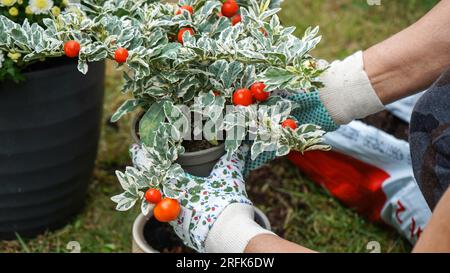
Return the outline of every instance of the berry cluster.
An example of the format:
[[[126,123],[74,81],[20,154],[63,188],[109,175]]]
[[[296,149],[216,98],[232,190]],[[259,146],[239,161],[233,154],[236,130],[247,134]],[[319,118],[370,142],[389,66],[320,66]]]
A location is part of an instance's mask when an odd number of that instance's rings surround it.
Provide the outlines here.
[[[270,93],[265,91],[265,84],[261,82],[257,82],[252,85],[250,89],[242,88],[236,90],[233,95],[233,104],[236,106],[248,106],[254,103],[255,101],[262,102],[266,101],[270,97]],[[282,123],[282,127],[284,128],[288,127],[294,130],[297,128],[297,123],[292,119],[287,119]]]
[[[147,202],[151,204],[155,204],[155,207],[153,209],[153,215],[158,221],[163,222],[170,222],[176,219],[180,213],[181,209],[180,205],[177,200],[169,198],[162,198],[162,195],[159,189],[152,188],[147,190],[145,194],[145,198]]]

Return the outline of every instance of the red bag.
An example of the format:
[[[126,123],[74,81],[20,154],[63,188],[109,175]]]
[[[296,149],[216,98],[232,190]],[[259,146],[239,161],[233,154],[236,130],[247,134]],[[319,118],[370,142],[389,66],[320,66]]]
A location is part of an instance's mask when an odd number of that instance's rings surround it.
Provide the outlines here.
[[[337,132],[329,133],[325,136],[326,142],[332,146],[333,150],[329,152],[314,151],[303,154],[296,152],[290,153],[289,158],[296,166],[312,180],[326,188],[330,193],[343,203],[352,208],[372,221],[387,223],[395,228],[411,242],[415,243],[431,216],[431,212],[414,178],[412,169],[408,143],[398,139],[382,131],[358,121],[354,121],[348,125],[342,126]]]
[[[346,205],[353,208],[361,214],[366,216],[372,221],[381,221],[381,211],[386,201],[386,196],[382,189],[382,183],[391,176],[386,171],[358,160],[352,157],[333,151],[328,152],[316,151],[308,152],[303,155],[298,152],[293,152],[289,155],[289,159],[303,171],[309,178],[325,187],[330,193]]]

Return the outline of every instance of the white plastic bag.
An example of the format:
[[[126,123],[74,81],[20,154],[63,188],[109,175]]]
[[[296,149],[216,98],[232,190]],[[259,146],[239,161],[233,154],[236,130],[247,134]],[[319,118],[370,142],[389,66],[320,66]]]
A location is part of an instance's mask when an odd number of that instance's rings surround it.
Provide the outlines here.
[[[358,121],[354,121],[348,125],[342,127],[338,130],[325,136],[326,142],[332,146],[334,151],[350,156],[358,160],[377,167],[385,171],[389,176],[381,185],[386,198],[386,201],[381,212],[381,217],[384,222],[394,227],[406,238],[414,244],[417,240],[431,216],[431,212],[414,178],[413,173],[409,148],[409,144],[390,135],[378,129]]]
[[[395,102],[386,106],[386,109],[392,113],[393,115],[406,122],[409,123],[411,118],[412,112],[415,105],[419,98],[423,95],[425,91]]]

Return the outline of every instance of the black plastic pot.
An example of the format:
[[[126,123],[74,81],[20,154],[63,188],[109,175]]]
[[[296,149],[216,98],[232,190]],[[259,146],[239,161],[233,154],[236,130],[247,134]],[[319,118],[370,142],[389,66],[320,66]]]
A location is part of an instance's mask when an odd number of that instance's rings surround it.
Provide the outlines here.
[[[14,239],[16,232],[22,236],[30,237],[49,229],[57,228],[63,225],[83,207],[87,188],[95,162],[100,131],[104,88],[104,62],[90,64],[88,75],[81,75],[73,61],[56,67],[27,73],[25,82],[18,84],[10,82],[0,84],[0,239]]]
[[[222,156],[226,153],[224,142],[218,146],[203,150],[195,152],[186,152],[178,157],[177,163],[181,165],[186,172],[192,175],[200,177],[208,177],[211,173],[214,167]],[[133,117],[131,127],[131,132],[133,139],[136,143],[140,143],[140,139],[137,133],[139,126],[139,122],[143,115],[142,111]]]

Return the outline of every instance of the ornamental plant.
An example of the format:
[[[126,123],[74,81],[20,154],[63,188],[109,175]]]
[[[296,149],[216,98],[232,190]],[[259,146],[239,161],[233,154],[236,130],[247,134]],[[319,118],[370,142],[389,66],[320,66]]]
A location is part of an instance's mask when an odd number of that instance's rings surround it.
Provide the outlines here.
[[[45,27],[43,24],[43,19],[57,16],[69,6],[69,0],[0,0],[0,14],[11,21],[22,24],[26,21],[29,23],[37,23]],[[34,62],[28,62],[23,60],[20,50],[16,51],[11,48],[6,48],[1,50],[0,51],[0,82],[4,80],[12,80],[17,82],[23,80],[22,71]]]
[[[42,19],[43,27],[36,23],[31,24],[26,20],[20,25],[6,17],[0,17],[0,49],[21,52],[24,62],[65,55],[78,59],[78,69],[83,73],[88,72],[88,63],[110,58],[116,61],[119,68],[125,65],[123,93],[132,93],[132,98],[124,102],[110,120],[115,122],[128,113],[144,111],[138,129],[144,155],[149,164],[144,168],[127,167],[125,171],[116,173],[124,192],[111,198],[119,211],[128,210],[140,201],[143,214],[147,214],[154,204],[162,222],[175,219],[179,210],[174,201],[184,194],[176,185],[184,179],[184,169],[175,161],[186,151],[182,144],[200,127],[203,137],[215,146],[223,142],[229,158],[242,145],[251,145],[251,160],[265,153],[273,153],[277,156],[283,156],[294,150],[301,152],[330,149],[323,142],[321,128],[313,124],[298,124],[290,115],[298,106],[285,96],[299,92],[317,92],[322,85],[319,77],[326,68],[309,53],[320,41],[317,28],[308,28],[301,39],[294,35],[295,27],[283,27],[278,16],[280,1],[262,0],[223,1],[215,0],[181,0],[178,5],[146,0],[83,0],[80,8],[67,11],[56,17]],[[172,207],[170,215],[164,215],[164,207]],[[191,117],[196,115],[202,117],[198,125]]]

